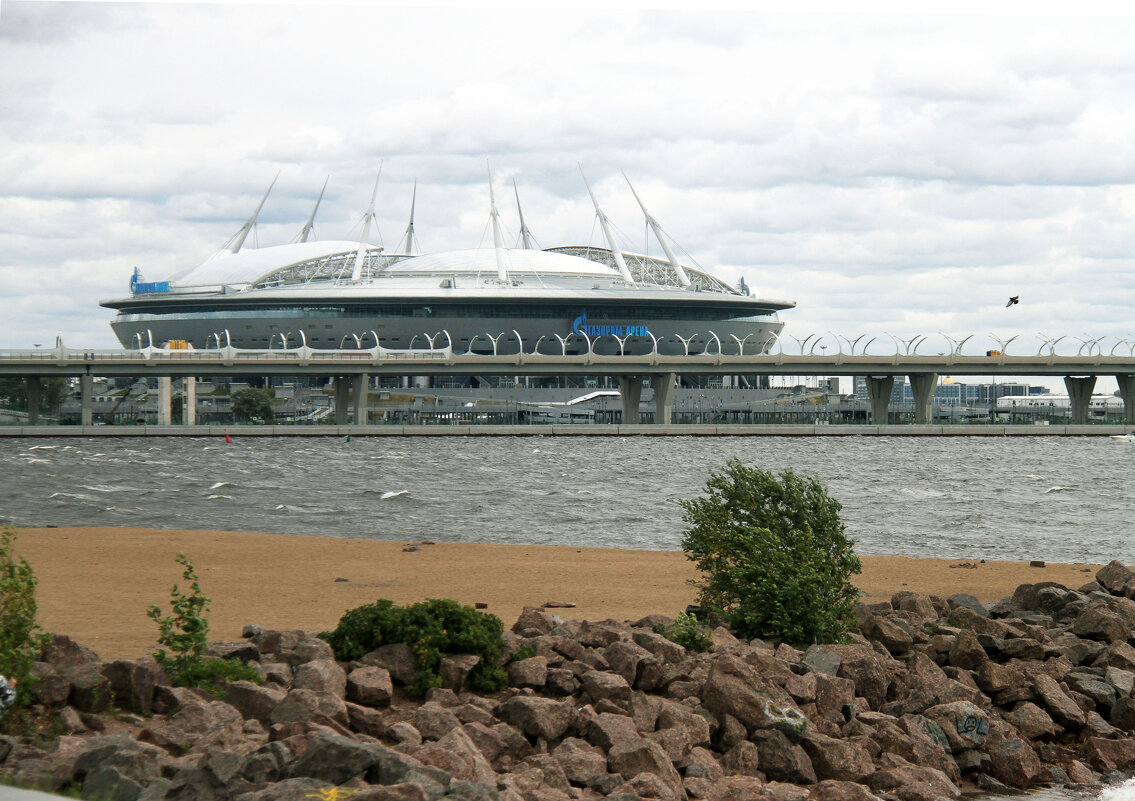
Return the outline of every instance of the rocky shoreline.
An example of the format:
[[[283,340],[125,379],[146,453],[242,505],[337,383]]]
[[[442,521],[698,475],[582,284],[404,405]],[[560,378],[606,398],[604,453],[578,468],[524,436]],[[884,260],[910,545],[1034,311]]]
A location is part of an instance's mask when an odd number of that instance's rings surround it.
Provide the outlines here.
[[[219,695],[170,686],[153,659],[102,661],[92,650],[57,634],[36,664],[42,706],[35,711],[61,733],[49,742],[0,736],[0,777],[18,785],[112,801],[300,801],[307,798],[365,801],[561,801],[595,799],[834,801],[957,799],[963,787],[1003,793],[1049,785],[1089,789],[1121,780],[1135,771],[1135,571],[1113,561],[1076,590],[1050,582],[1020,585],[1011,597],[988,606],[965,594],[943,598],[905,591],[857,609],[858,627],[847,644],[797,648],[765,641],[740,642],[721,627],[713,631],[713,652],[692,653],[655,632],[674,621],[656,614],[633,622],[563,620],[546,609],[526,609],[506,636],[510,688],[496,695],[473,694],[464,686],[477,657],[453,655],[443,661],[444,686],[414,700],[402,689],[416,680],[415,656],[408,645],[389,644],[352,663],[337,663],[328,644],[311,633],[246,627],[244,641],[211,643],[210,655],[240,659],[259,668],[265,683],[229,682]]]

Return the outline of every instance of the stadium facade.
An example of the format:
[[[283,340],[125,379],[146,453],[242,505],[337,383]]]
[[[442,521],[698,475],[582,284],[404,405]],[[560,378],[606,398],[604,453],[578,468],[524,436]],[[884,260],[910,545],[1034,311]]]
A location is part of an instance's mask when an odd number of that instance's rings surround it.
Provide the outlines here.
[[[624,251],[617,246],[607,217],[595,201],[595,210],[608,247],[570,245],[538,250],[520,214],[520,247],[505,247],[495,199],[491,202],[494,247],[415,254],[413,203],[405,236],[394,253],[367,242],[374,215],[374,195],[364,219],[362,241],[309,241],[315,210],[292,244],[245,249],[244,242],[269,194],[265,194],[255,212],[220,252],[203,263],[159,281],[146,282],[136,267],[127,296],[99,302],[117,312],[111,326],[124,347],[140,347],[181,340],[193,347],[272,348],[306,346],[316,348],[382,347],[391,349],[452,348],[454,352],[577,354],[636,354],[754,353],[767,352],[783,327],[777,312],[794,307],[794,302],[756,297],[743,284],[737,289],[704,270],[680,263],[658,222],[639,203],[664,255],[657,257]]]

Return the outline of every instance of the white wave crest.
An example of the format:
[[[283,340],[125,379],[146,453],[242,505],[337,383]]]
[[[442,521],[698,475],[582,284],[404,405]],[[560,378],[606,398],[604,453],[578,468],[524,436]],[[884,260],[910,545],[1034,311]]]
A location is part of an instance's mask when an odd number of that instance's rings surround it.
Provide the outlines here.
[[[1120,785],[1106,788],[1102,790],[1099,797],[1099,801],[1135,801],[1135,779],[1128,779]]]
[[[1045,490],[1043,494],[1047,494],[1055,492],[1064,492],[1075,491],[1075,488],[1066,486],[1055,486]]]
[[[226,499],[231,500],[234,498],[230,495],[218,494],[211,494],[206,497],[207,500],[218,499]]]
[[[210,486],[209,490],[213,490],[227,486],[231,486],[229,482],[220,481],[222,482],[217,482]]]
[[[406,490],[399,491],[389,491],[383,492],[379,499],[380,500],[384,500],[392,498],[410,494],[410,491]]]

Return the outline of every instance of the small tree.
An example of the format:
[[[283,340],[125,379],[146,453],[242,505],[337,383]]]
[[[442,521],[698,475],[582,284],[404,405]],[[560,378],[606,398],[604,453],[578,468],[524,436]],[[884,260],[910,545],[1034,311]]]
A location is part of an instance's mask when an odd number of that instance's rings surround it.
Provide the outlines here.
[[[819,481],[785,470],[778,478],[769,471],[746,467],[732,458],[722,473],[710,472],[705,497],[681,501],[687,527],[681,547],[704,575],[698,586],[700,604],[719,612],[737,633],[745,637],[776,636],[795,644],[839,641],[854,622],[853,606],[859,594],[849,578],[862,568],[839,517],[840,503],[829,496]]]
[[[15,707],[25,706],[33,697],[35,678],[32,672],[32,664],[50,638],[38,625],[35,620],[38,609],[35,593],[37,580],[28,561],[12,552],[17,532],[6,526],[0,532],[0,674],[17,682]]]
[[[231,408],[235,419],[239,421],[247,421],[256,419],[266,422],[271,422],[274,418],[272,403],[274,392],[270,389],[245,388],[231,394]]]
[[[190,591],[188,595],[182,593],[176,583],[171,590],[171,615],[164,617],[158,605],[149,605],[147,614],[159,627],[158,645],[164,646],[152,654],[175,686],[198,687],[215,691],[215,681],[220,678],[251,680],[260,684],[260,675],[255,669],[236,660],[209,659],[205,657],[209,625],[205,615],[211,600],[202,595],[198,577],[191,563],[183,552],[175,560],[184,567],[182,578],[189,583]]]

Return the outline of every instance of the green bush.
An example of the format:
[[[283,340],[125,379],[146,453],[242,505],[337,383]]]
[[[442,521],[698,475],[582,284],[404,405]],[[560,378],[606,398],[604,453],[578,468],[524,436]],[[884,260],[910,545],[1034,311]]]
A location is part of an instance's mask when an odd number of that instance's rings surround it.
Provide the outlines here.
[[[0,673],[10,680],[15,679],[17,695],[12,710],[25,707],[35,698],[34,687],[36,679],[32,671],[32,664],[50,639],[36,623],[38,605],[35,596],[37,580],[29,563],[13,551],[16,535],[15,529],[4,527],[0,532]]]
[[[841,507],[815,478],[804,478],[788,469],[777,478],[772,472],[744,466],[732,458],[721,473],[710,471],[705,497],[681,501],[687,526],[681,547],[703,574],[698,586],[700,604],[719,612],[735,632],[744,637],[778,637],[797,645],[841,641],[854,622],[853,606],[859,594],[849,578],[862,569],[839,515]]]
[[[679,613],[673,624],[668,628],[662,625],[656,626],[654,630],[661,635],[691,651],[706,652],[713,649],[710,633],[702,629],[700,623],[693,614],[684,611]]]
[[[324,635],[334,651],[337,659],[345,661],[357,659],[383,645],[401,643],[411,646],[416,653],[419,679],[409,690],[423,696],[428,689],[441,686],[440,663],[444,654],[475,654],[481,659],[470,675],[470,687],[480,691],[497,691],[507,687],[507,674],[501,665],[503,627],[499,618],[451,600],[434,599],[404,607],[396,606],[390,599],[381,600],[347,611],[341,618],[335,630]]]
[[[158,645],[164,646],[153,653],[154,658],[163,669],[174,686],[203,688],[215,694],[219,691],[215,683],[220,679],[252,681],[259,684],[262,680],[257,670],[236,660],[223,660],[206,657],[209,625],[204,616],[211,600],[202,595],[198,577],[186,555],[181,552],[175,560],[184,567],[182,578],[189,583],[190,591],[188,595],[182,593],[176,583],[171,590],[171,615],[164,617],[158,605],[151,605],[146,613],[159,627]]]

